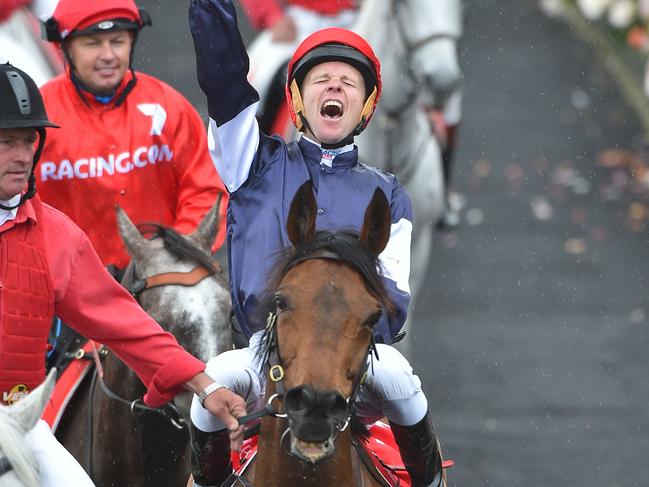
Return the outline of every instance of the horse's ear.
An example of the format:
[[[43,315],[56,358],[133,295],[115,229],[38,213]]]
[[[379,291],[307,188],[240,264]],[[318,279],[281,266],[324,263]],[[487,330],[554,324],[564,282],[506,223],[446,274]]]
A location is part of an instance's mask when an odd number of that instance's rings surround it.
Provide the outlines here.
[[[292,201],[287,222],[287,230],[290,241],[296,246],[306,241],[313,239],[315,232],[315,226],[317,210],[317,203],[313,191],[312,182],[309,180],[302,185],[296,193]]]
[[[132,222],[124,210],[120,207],[116,205],[116,214],[119,233],[128,250],[128,251],[132,258],[136,259],[142,257],[148,242],[141,234],[137,228]]]
[[[31,430],[41,416],[46,404],[51,396],[56,380],[56,368],[52,368],[45,381],[32,391],[24,398],[9,406],[5,409],[18,423],[25,431]]]
[[[385,248],[389,240],[391,227],[391,214],[390,205],[387,198],[384,193],[380,188],[376,188],[372,198],[365,212],[363,224],[360,233],[360,240],[366,244],[377,257]]]
[[[211,253],[211,249],[214,242],[219,225],[220,218],[219,216],[223,195],[221,192],[216,201],[210,210],[205,215],[195,231],[190,236],[199,243],[204,250]]]

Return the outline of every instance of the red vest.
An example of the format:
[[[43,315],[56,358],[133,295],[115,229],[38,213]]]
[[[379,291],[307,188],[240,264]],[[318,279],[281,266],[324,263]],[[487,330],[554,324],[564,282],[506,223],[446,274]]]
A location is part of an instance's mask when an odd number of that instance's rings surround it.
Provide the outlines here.
[[[34,208],[37,222],[30,219],[0,234],[0,403],[11,403],[44,381],[45,375],[45,357],[47,346],[47,340],[54,313],[54,291],[47,264],[46,247],[42,226],[37,223],[42,219],[41,202],[37,196],[30,200]]]

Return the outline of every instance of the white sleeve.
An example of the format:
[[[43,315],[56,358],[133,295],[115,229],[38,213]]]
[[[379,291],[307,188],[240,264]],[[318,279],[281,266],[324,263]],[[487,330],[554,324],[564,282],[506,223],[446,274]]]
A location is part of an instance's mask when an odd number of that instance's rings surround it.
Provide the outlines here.
[[[409,282],[412,226],[412,222],[402,217],[399,221],[391,225],[391,231],[389,240],[386,247],[379,257],[381,263],[383,267],[383,272],[385,277],[395,282],[398,289],[409,294],[410,294]]]
[[[232,119],[219,127],[214,120],[210,118],[208,129],[208,146],[212,159],[217,171],[230,193],[235,191],[244,184],[247,179],[259,145],[260,133],[256,116],[258,101],[243,110]]]

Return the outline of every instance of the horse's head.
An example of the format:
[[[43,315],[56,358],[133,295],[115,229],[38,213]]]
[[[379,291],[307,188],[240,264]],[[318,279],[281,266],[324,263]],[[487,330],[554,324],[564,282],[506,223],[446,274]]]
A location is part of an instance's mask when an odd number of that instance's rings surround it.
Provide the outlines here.
[[[425,103],[430,106],[442,106],[460,83],[462,75],[458,60],[458,48],[457,44],[462,33],[462,23],[461,0],[392,0],[396,5],[396,21],[406,46],[410,66]]]
[[[392,115],[399,114],[414,101],[418,94],[427,106],[442,106],[459,84],[462,76],[458,61],[457,43],[462,33],[462,23],[461,0],[366,0],[363,4],[360,17],[355,30],[371,43],[383,66],[384,95],[380,107]]]
[[[287,223],[288,235],[294,247],[272,278],[269,323],[267,331],[271,383],[282,397],[289,423],[291,452],[301,459],[315,463],[331,455],[338,432],[346,428],[352,402],[366,370],[374,327],[384,310],[392,307],[378,269],[378,256],[388,242],[391,221],[389,203],[381,190],[377,189],[366,211],[360,235],[344,232],[315,232],[316,204],[311,183],[307,182],[299,190],[292,203]]]
[[[0,406],[0,487],[38,487],[41,483],[39,477],[38,464],[33,451],[25,444],[25,434],[32,429],[40,417],[54,387],[56,376],[56,369],[53,368],[44,382],[24,398],[9,406]]]
[[[131,257],[136,275],[133,279],[128,272],[124,279],[131,277],[129,285],[125,284],[138,298],[141,305],[163,328],[172,333],[186,350],[204,361],[231,347],[231,336],[230,321],[231,303],[228,285],[219,265],[211,256],[210,249],[218,227],[220,200],[205,216],[195,231],[188,235],[181,235],[169,228],[153,224],[147,225],[153,232],[154,238],[146,239],[121,208],[117,208],[117,218],[119,231]]]

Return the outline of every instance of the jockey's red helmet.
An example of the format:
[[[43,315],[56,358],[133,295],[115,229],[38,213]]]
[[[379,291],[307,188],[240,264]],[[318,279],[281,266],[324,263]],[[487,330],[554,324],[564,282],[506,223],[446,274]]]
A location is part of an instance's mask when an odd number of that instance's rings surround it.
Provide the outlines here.
[[[315,66],[324,62],[337,61],[348,63],[358,69],[364,79],[366,90],[366,98],[359,122],[353,135],[358,135],[365,128],[373,113],[380,96],[382,88],[380,69],[380,63],[368,42],[356,33],[342,28],[327,28],[318,31],[306,38],[297,48],[288,65],[287,80],[285,88],[287,102],[292,121],[300,131],[304,130],[304,121],[302,97],[300,91],[300,86],[308,71]]]
[[[61,42],[71,36],[85,35],[120,30],[138,30],[145,25],[150,25],[150,19],[146,11],[138,8],[133,0],[59,0],[53,15],[45,21],[43,32],[45,39],[51,42]]]

